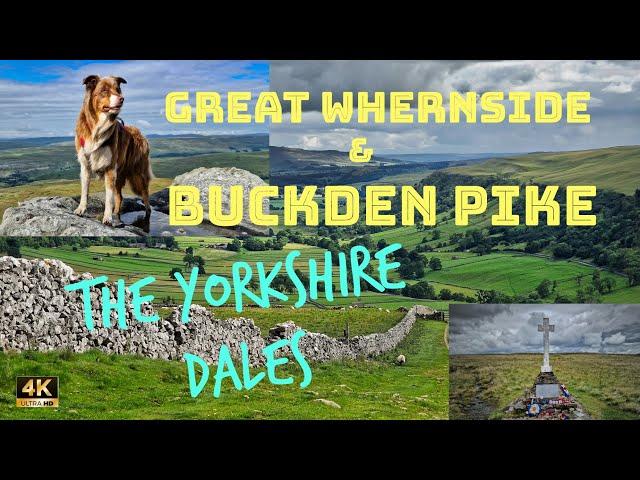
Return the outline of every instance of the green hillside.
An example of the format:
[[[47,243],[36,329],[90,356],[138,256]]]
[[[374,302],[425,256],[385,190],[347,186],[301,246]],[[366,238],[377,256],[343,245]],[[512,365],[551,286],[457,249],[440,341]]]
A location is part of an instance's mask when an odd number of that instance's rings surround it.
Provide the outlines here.
[[[184,267],[182,260],[185,251],[171,251],[153,248],[130,248],[110,246],[93,246],[73,251],[71,246],[62,246],[55,248],[38,248],[22,247],[22,255],[27,258],[53,258],[61,260],[72,267],[78,272],[91,272],[94,276],[107,275],[113,279],[124,278],[128,284],[150,275],[156,277],[156,281],[144,290],[159,299],[170,297],[175,301],[181,302],[184,294],[177,281],[169,276],[170,270],[175,267]],[[302,272],[308,273],[308,258],[314,258],[319,262],[323,262],[324,250],[316,247],[291,243],[287,245],[283,251],[237,252],[208,248],[201,237],[178,237],[177,240],[182,248],[193,247],[196,255],[202,256],[206,262],[206,272],[230,277],[232,264],[237,261],[246,261],[252,264],[257,261],[263,261],[268,269],[278,261],[282,261],[290,250],[299,249],[302,255],[295,261]],[[446,302],[416,299],[373,291],[363,291],[360,298],[355,298],[351,295],[343,297],[336,293],[332,305],[348,305],[360,301],[369,306],[392,310],[402,306],[409,307],[415,304],[425,304],[437,309],[446,308]],[[203,289],[207,275],[201,275],[198,279],[198,285],[193,302],[205,304]],[[207,237],[207,242],[228,242],[228,239]],[[286,305],[294,304],[298,296],[292,293]],[[321,291],[320,296],[322,303],[327,303]],[[216,288],[214,292],[219,295],[220,289]],[[228,305],[232,304],[234,298],[230,298]]]
[[[444,341],[446,323],[421,319],[396,349],[374,359],[313,364],[313,380],[307,389],[300,389],[298,384],[279,386],[264,381],[248,392],[235,390],[228,378],[224,383],[220,399],[213,398],[211,382],[198,398],[190,398],[187,373],[184,363],[124,355],[108,355],[95,351],[79,354],[64,352],[24,352],[20,354],[0,351],[0,419],[293,419],[446,419],[448,415],[448,351]],[[15,408],[15,375],[55,375],[60,377],[61,395],[59,408]],[[300,378],[300,368],[291,364],[278,367],[278,376]],[[407,363],[401,367],[393,362],[400,352],[407,357]],[[319,403],[317,399],[327,399],[337,403],[340,409]],[[283,311],[281,322],[290,319],[298,322],[298,317]]]
[[[537,183],[566,185],[571,184],[577,185],[594,184],[600,189],[608,189],[632,195],[640,185],[640,146],[621,146],[601,149],[580,151],[533,153],[525,155],[493,159],[465,166],[448,168],[448,172],[470,175],[507,175],[523,181],[533,180]]]
[[[151,156],[152,167],[156,176],[170,178],[198,167],[234,166],[248,170],[264,178],[268,178],[268,136],[264,134],[252,134],[248,135],[184,135],[150,136]],[[36,139],[14,140],[0,145],[0,187],[9,187],[27,184],[34,182],[66,179],[77,180],[79,175],[79,166],[73,140],[69,137],[63,141],[48,143]]]

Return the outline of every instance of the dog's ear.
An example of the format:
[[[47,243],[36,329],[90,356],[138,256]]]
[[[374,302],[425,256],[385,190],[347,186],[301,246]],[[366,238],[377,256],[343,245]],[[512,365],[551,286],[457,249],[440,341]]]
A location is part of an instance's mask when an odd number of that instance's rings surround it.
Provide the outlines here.
[[[93,90],[97,84],[98,81],[100,77],[96,75],[90,75],[85,78],[84,77],[83,83],[88,91]]]
[[[121,84],[127,84],[127,82],[124,78],[120,77],[114,77],[115,81],[118,83],[118,87]]]

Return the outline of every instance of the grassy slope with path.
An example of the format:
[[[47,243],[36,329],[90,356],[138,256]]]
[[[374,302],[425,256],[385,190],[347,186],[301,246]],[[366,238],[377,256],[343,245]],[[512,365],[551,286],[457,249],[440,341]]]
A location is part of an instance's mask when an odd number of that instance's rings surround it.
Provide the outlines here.
[[[420,320],[396,350],[371,360],[339,362],[312,365],[313,381],[304,391],[297,386],[302,377],[297,365],[278,369],[278,377],[292,375],[296,381],[293,385],[276,386],[264,381],[250,391],[236,391],[228,381],[224,384],[221,397],[216,400],[211,394],[213,383],[209,384],[199,397],[192,399],[189,394],[186,368],[182,362],[144,359],[139,357],[112,355],[95,352],[69,355],[65,352],[8,354],[0,352],[0,418],[21,419],[337,419],[446,419],[448,415],[448,353],[443,340],[443,333],[446,326],[443,322]],[[60,379],[60,409],[20,409],[15,406],[15,375],[58,375]],[[314,401],[320,398],[332,400],[342,407],[338,409]],[[407,357],[405,366],[395,366],[394,361],[399,352]]]
[[[640,355],[572,354],[552,354],[551,362],[554,367],[554,372],[594,419],[640,419]],[[499,418],[501,410],[522,394],[525,388],[530,388],[539,372],[541,354],[519,354],[517,355],[451,355],[450,360],[450,388],[451,410],[450,414],[452,419],[470,418],[466,406],[475,401],[484,404],[492,417]]]

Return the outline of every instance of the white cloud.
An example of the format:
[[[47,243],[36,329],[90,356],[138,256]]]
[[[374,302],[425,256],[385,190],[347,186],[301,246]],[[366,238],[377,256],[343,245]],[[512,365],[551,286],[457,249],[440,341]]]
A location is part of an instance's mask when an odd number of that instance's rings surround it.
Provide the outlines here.
[[[626,339],[626,336],[621,333],[617,333],[613,335],[608,337],[606,337],[602,342],[606,345],[620,345],[624,343]]]
[[[602,91],[605,92],[617,93],[622,94],[632,92],[633,89],[631,83],[621,82],[615,82],[617,83],[612,83],[603,88]]]

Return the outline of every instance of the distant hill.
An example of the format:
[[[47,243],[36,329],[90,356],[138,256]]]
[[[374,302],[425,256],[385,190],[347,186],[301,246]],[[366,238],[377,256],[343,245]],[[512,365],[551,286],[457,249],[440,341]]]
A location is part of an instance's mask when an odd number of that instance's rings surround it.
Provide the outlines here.
[[[394,159],[406,162],[410,162],[426,164],[437,162],[463,162],[468,163],[474,161],[479,161],[487,159],[521,155],[516,153],[456,153],[415,153],[413,154],[384,154],[380,156],[389,159]]]
[[[473,175],[508,175],[523,181],[533,180],[540,183],[565,185],[569,184],[582,185],[594,184],[601,189],[608,189],[632,195],[640,185],[640,146],[619,146],[600,149],[563,152],[538,152],[529,154],[490,159],[486,161],[458,167],[450,167],[445,171]]]
[[[476,160],[466,158],[483,154],[430,154],[374,155],[370,161],[365,163],[354,163],[349,158],[349,153],[336,150],[310,150],[286,147],[269,146],[269,159],[272,185],[315,185],[344,184],[360,186],[376,181],[395,184],[402,183],[415,183],[432,171],[446,168],[455,165],[462,165]],[[485,155],[502,155],[500,154],[484,154]]]
[[[270,149],[270,164],[272,172],[282,171],[286,172],[292,169],[323,167],[344,167],[348,166],[352,167],[357,165],[349,159],[349,153],[336,150],[308,150],[296,148],[271,146]],[[386,158],[374,155],[371,160],[366,164],[369,166],[392,165],[406,163],[403,161]]]
[[[153,170],[157,177],[171,178],[177,175],[198,167],[229,166],[236,166],[250,170],[264,178],[268,177],[267,151],[268,147],[268,134],[227,135],[190,135],[149,135]],[[72,137],[48,137],[46,138],[35,138],[0,140],[0,187],[8,187],[22,185],[36,181],[70,179],[78,179],[79,169]]]

